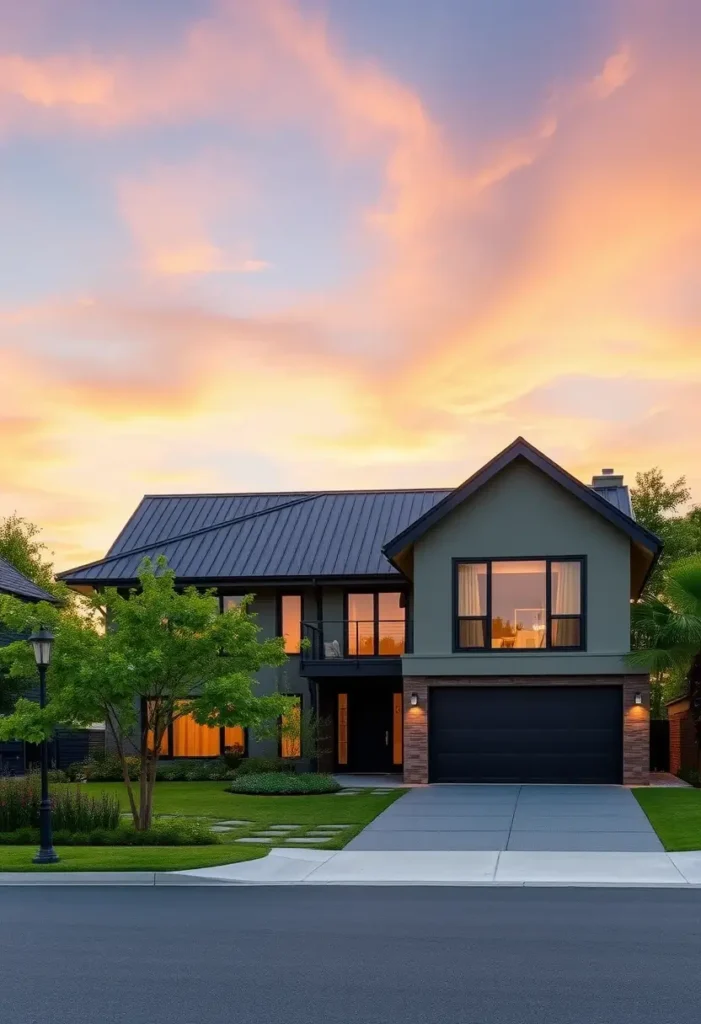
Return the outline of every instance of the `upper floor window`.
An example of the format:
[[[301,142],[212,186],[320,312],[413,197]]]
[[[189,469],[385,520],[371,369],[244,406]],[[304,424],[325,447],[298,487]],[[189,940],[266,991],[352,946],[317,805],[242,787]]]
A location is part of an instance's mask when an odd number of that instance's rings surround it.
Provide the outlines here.
[[[280,597],[280,610],[279,614],[280,622],[279,630],[284,639],[286,654],[299,654],[301,647],[302,613],[302,595],[285,594]]]
[[[584,645],[583,598],[583,564],[580,558],[530,558],[456,562],[456,609],[454,646],[456,650],[495,650],[582,649]]]
[[[222,610],[225,612],[232,608],[239,608],[243,600],[243,595],[225,595],[222,599]]]
[[[362,592],[347,594],[347,650],[349,656],[400,655],[405,652],[406,630],[406,611],[404,594],[397,592]]]

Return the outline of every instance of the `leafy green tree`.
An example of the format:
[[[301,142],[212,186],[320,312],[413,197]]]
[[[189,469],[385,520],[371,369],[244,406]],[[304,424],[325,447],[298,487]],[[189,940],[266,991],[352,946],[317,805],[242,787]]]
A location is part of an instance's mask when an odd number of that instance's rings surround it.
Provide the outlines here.
[[[660,596],[649,595],[642,601],[632,605],[632,629],[634,650],[629,656],[629,662],[634,666],[645,668],[659,680],[679,688],[681,679],[690,697],[692,715],[701,742],[701,555],[691,555],[670,565],[662,576]]]
[[[65,600],[70,598],[72,593],[64,583],[55,581],[53,563],[47,558],[48,550],[45,544],[37,538],[41,532],[41,527],[14,513],[0,520],[0,555],[20,572],[51,594]]]
[[[679,559],[697,552],[701,552],[701,508],[695,507],[685,514],[679,511],[690,499],[691,493],[683,475],[668,485],[659,467],[636,474],[636,485],[631,491],[632,505],[637,521],[661,538],[664,544],[663,553],[648,581],[645,590],[645,594],[659,594],[666,568]]]
[[[54,654],[47,678],[49,701],[43,712],[35,702],[20,698],[11,714],[0,721],[0,739],[17,738],[35,742],[51,735],[56,725],[83,727],[102,720],[112,735],[121,764],[135,828],[147,829],[151,824],[154,786],[159,751],[169,728],[178,718],[191,714],[198,725],[248,727],[263,734],[291,707],[291,699],[280,694],[256,696],[254,674],[264,665],[281,665],[286,661],[283,638],[259,639],[260,629],[246,609],[250,599],[220,615],[218,601],[212,592],[202,593],[193,587],[178,591],[175,576],[163,556],[154,563],[145,559],[138,573],[140,587],[124,597],[113,587],[84,601],[82,606],[58,608],[49,604],[28,605],[11,598],[0,599],[0,619],[20,632],[47,624],[56,635]],[[0,650],[0,661],[16,679],[31,680],[35,671],[28,643],[19,642]],[[126,758],[130,753],[129,737],[134,737],[139,759],[138,800],[129,777]]]

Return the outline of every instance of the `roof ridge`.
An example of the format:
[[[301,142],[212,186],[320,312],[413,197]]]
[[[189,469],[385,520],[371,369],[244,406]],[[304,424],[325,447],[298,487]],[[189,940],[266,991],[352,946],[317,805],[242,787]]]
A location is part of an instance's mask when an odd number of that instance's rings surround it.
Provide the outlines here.
[[[145,553],[159,546],[185,540],[208,533],[221,528],[238,524],[260,516],[290,508],[309,500],[325,496],[325,492],[311,492],[295,500],[252,512],[180,534],[158,540],[130,549],[124,550],[64,572],[57,575],[57,579],[61,579],[66,575],[107,563],[113,562],[124,557]]]
[[[240,492],[191,492],[169,493],[145,493],[141,499],[166,499],[181,498],[185,499],[204,498],[241,497],[265,497],[284,496],[304,498],[325,495],[332,496],[346,494],[395,494],[434,493],[443,491],[450,492],[455,488],[449,486],[441,487],[380,488],[334,489],[326,488],[322,491],[276,491]]]

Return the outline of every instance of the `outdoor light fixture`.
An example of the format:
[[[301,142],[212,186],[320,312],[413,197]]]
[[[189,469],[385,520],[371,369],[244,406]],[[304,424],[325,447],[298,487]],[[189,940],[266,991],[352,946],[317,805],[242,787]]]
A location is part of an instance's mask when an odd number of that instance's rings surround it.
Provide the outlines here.
[[[636,692],[635,695],[634,699],[635,705],[639,706],[643,704],[643,700],[642,693],[640,692]]]
[[[414,707],[418,706],[419,702],[419,698],[417,693],[413,692],[410,697],[410,706]]]
[[[40,815],[40,848],[34,859],[34,863],[56,863],[59,859],[52,844],[51,805],[48,784],[48,741],[45,737],[41,744],[41,792]],[[32,646],[40,680],[40,706],[43,710],[46,705],[46,673],[51,660],[54,635],[43,626],[28,638]]]

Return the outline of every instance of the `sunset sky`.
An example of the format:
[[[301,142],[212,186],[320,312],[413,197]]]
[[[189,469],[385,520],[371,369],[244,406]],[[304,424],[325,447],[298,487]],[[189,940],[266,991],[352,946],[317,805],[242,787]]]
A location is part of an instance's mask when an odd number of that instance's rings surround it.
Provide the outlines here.
[[[41,524],[59,569],[101,556],[143,493],[456,485],[520,433],[585,481],[605,464],[627,474],[659,464],[669,478],[684,472],[701,503],[701,3],[691,0],[50,0],[0,0],[0,517],[15,511]]]

